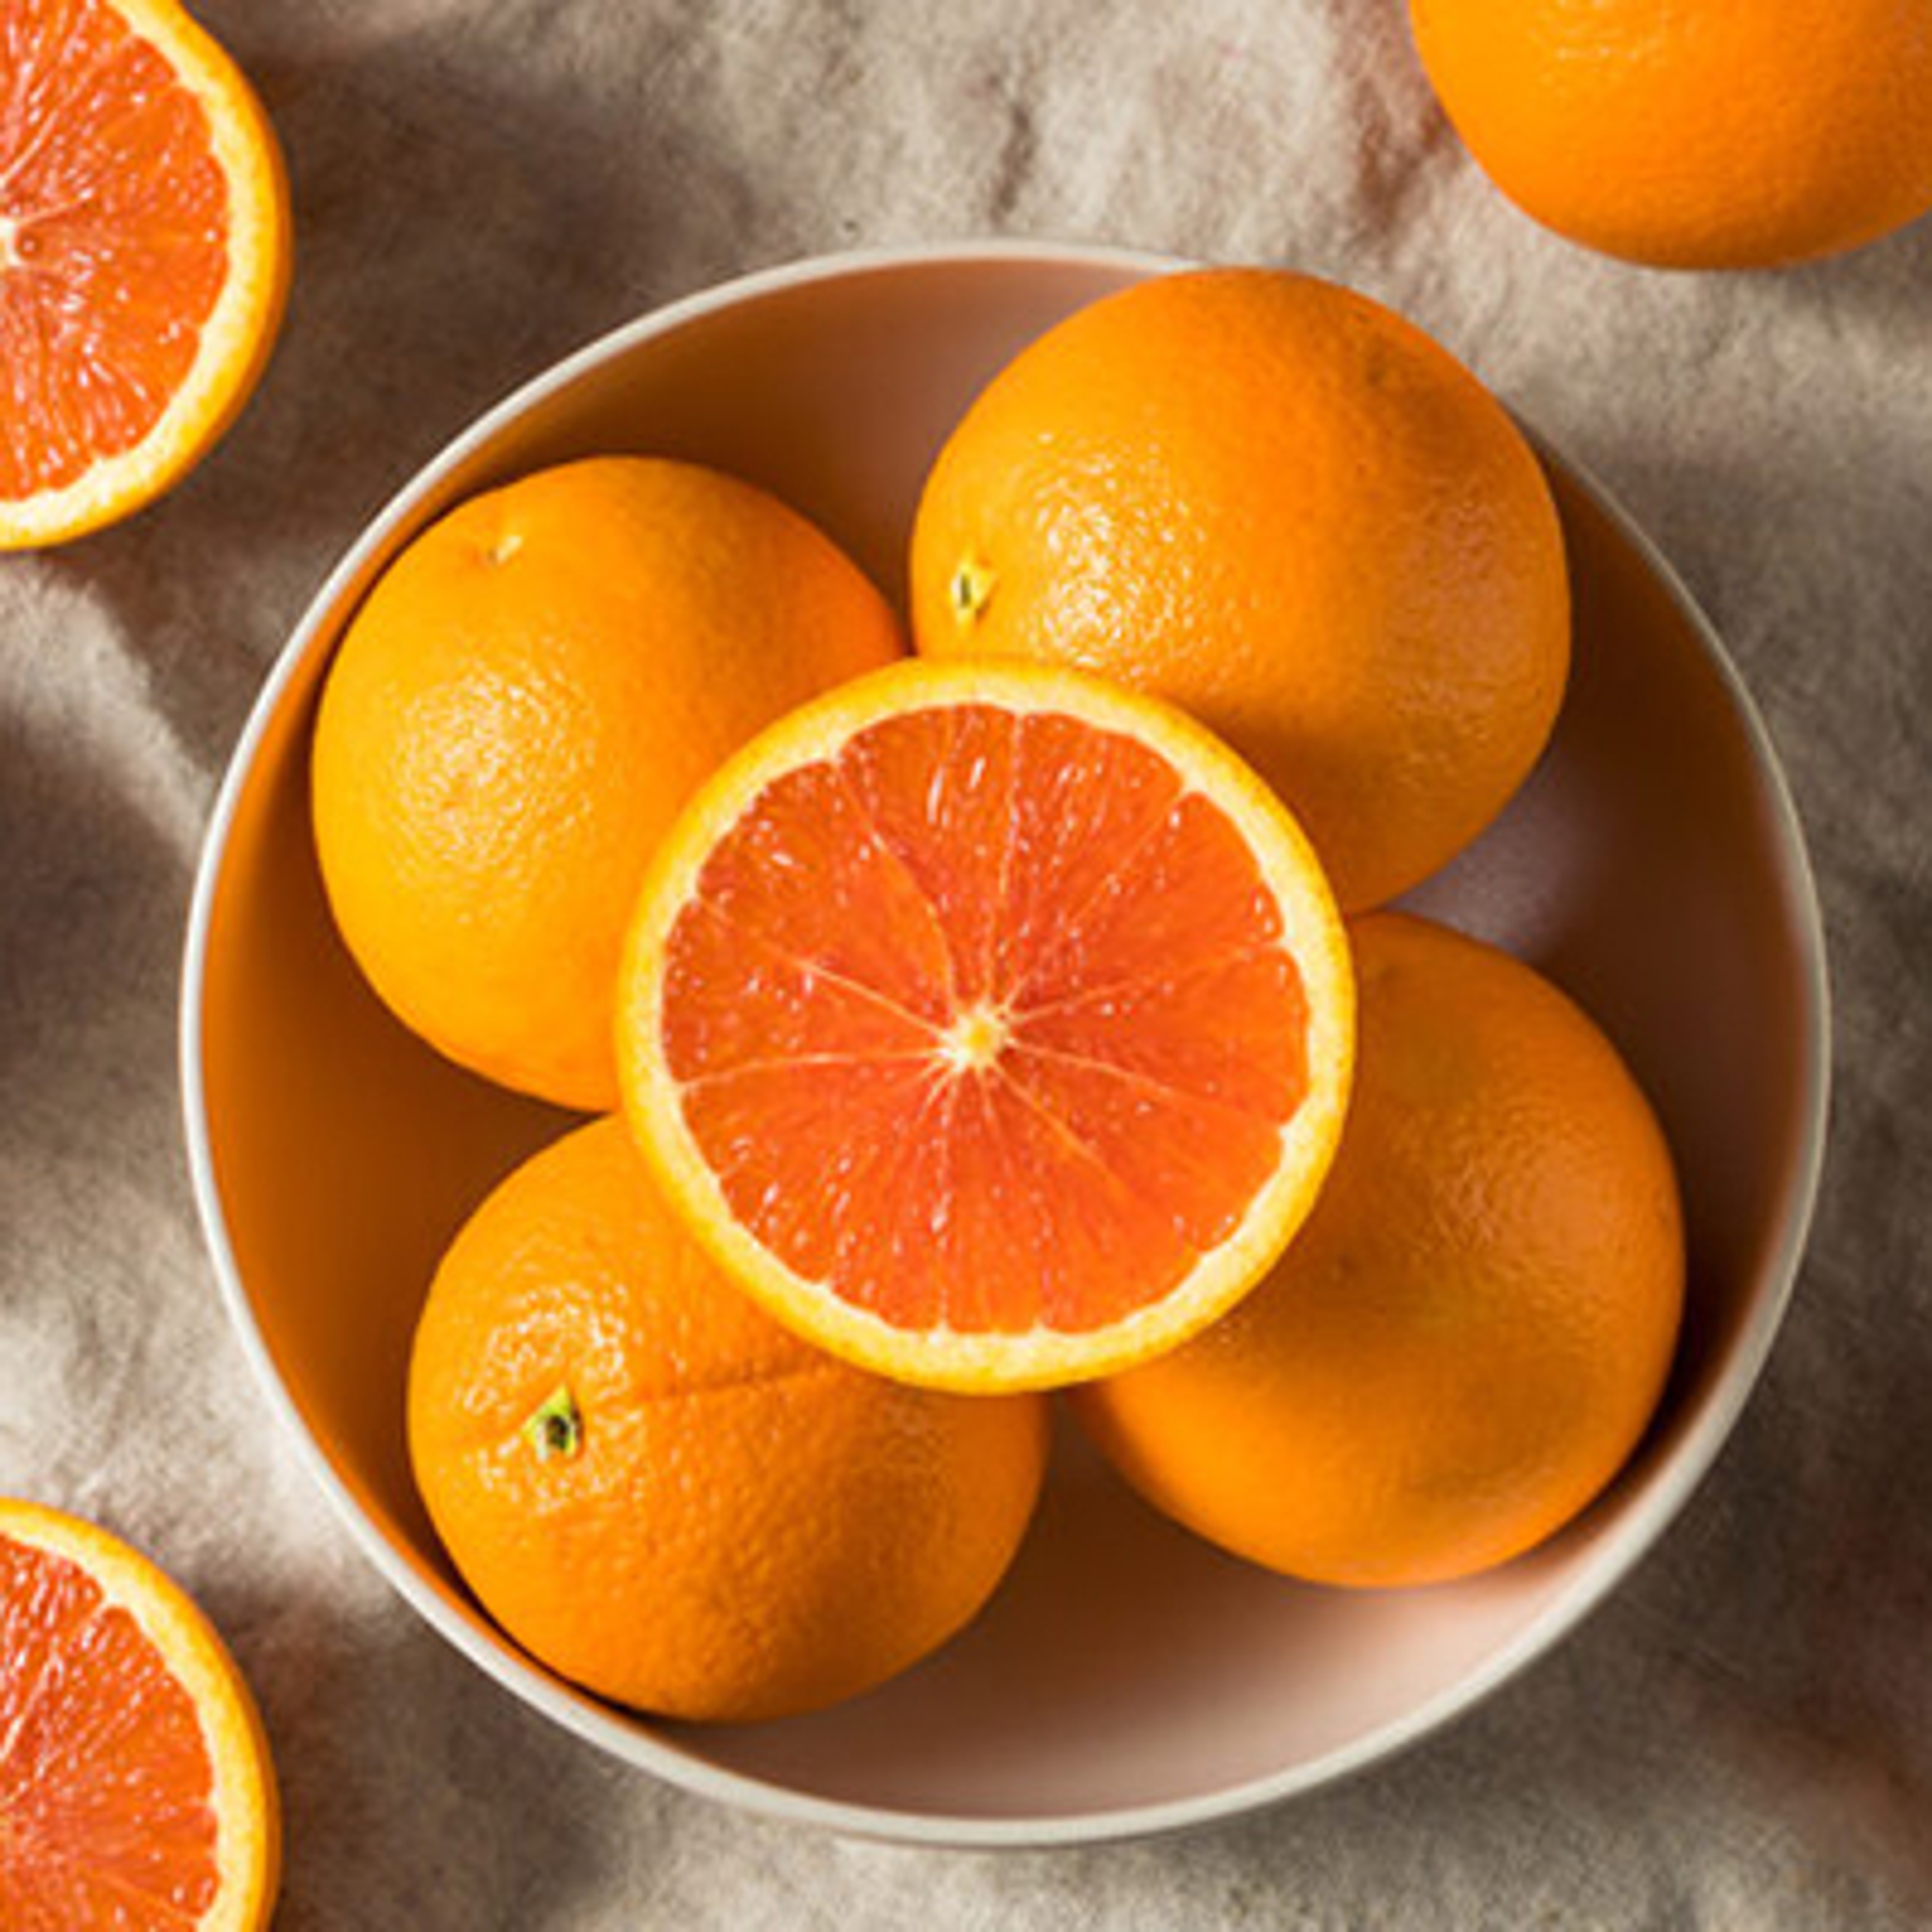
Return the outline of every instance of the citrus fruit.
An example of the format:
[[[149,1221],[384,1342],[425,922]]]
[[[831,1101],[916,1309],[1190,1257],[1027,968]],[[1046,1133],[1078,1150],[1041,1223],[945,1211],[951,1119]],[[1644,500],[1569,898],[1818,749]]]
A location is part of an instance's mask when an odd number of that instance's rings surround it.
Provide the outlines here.
[[[1768,266],[1838,254],[1877,238],[1932,209],[1932,17],[1917,0],[1410,0],[1415,42],[1444,109],[1474,157],[1503,193],[1550,229],[1594,249],[1643,263],[1704,268]]]
[[[632,1124],[674,1202],[730,1275],[781,1318],[836,1354],[903,1379],[972,1390],[1052,1385],[1140,1360],[1212,1319],[1257,1279],[1308,1210],[1338,1137],[1352,1052],[1352,995],[1345,937],[1313,852],[1280,801],[1216,740],[1167,706],[1057,666],[912,662],[833,692],[764,734],[702,789],[666,842],[640,898],[618,993],[620,1072]]]
[[[1082,309],[1022,351],[976,400],[943,447],[920,502],[910,551],[910,600],[916,647],[930,656],[1008,654],[1083,665],[1171,700],[1222,734],[1289,803],[1315,842],[1345,909],[1379,904],[1430,874],[1492,818],[1529,770],[1553,725],[1568,675],[1569,600],[1562,534],[1538,464],[1501,406],[1448,353],[1400,317],[1352,292],[1292,273],[1234,268],[1178,274],[1142,283]]]
[[[1129,1482],[1157,1508],[1220,1546],[1272,1569],[1327,1584],[1404,1585],[1449,1580],[1499,1563],[1540,1542],[1584,1508],[1629,1457],[1657,1403],[1673,1354],[1684,1286],[1683,1234],[1671,1157],[1649,1106],[1610,1042],[1575,1004],[1540,974],[1498,950],[1415,918],[1380,914],[1354,928],[1360,1029],[1354,1097],[1334,1172],[1308,1224],[1275,1272],[1225,1321],[1166,1358],[1076,1394],[1078,1417]]]
[[[149,1561],[102,1529],[36,1504],[0,1498],[0,1925],[26,1932],[114,1926],[148,1932],[248,1932],[268,1924],[279,1872],[279,1804],[267,1743],[251,1695],[218,1636],[189,1598]]]
[[[418,1332],[409,1384],[409,1438],[418,1484],[440,1534],[476,1594],[513,1637],[558,1672],[614,1700],[688,1719],[756,1720],[820,1707],[878,1684],[937,1648],[973,1616],[1003,1577],[1023,1535],[1042,1482],[1047,1433],[1039,1397],[980,1400],[904,1388],[829,1358],[772,1322],[720,1276],[652,1186],[621,1120],[608,1118],[573,1131],[512,1174],[463,1228],[438,1271]]]
[[[465,503],[414,540],[377,583],[344,637],[323,695],[315,736],[313,795],[318,855],[340,932],[376,991],[402,1019],[451,1058],[502,1084],[589,1112],[615,1107],[610,997],[626,920],[646,863],[686,796],[730,751],[789,707],[827,686],[901,655],[897,621],[860,570],[814,526],[762,490],[712,471],[668,460],[615,457],[581,461],[536,473]]]
[[[268,118],[230,57],[171,0],[9,0],[0,24],[0,355],[6,405],[0,416],[0,549],[52,544],[128,515],[171,486],[203,455],[239,411],[266,363],[280,320],[290,271],[290,224],[284,170]]]

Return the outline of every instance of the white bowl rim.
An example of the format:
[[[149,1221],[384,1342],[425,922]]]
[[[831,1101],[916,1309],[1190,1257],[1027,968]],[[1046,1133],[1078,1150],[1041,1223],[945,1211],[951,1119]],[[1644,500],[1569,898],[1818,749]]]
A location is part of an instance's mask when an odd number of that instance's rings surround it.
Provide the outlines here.
[[[394,494],[327,577],[276,657],[232,751],[206,832],[190,911],[183,964],[179,1046],[185,1136],[194,1196],[224,1303],[258,1384],[350,1534],[391,1585],[442,1637],[516,1696],[587,1742],[686,1790],[772,1819],[872,1839],[963,1848],[1040,1849],[1150,1837],[1221,1822],[1312,1792],[1388,1760],[1468,1712],[1566,1637],[1622,1582],[1680,1512],[1712,1467],[1760,1376],[1795,1286],[1822,1174],[1830,1078],[1830,1004],[1822,919],[1801,823],[1766,726],[1719,636],[1668,560],[1601,482],[1566,454],[1562,466],[1670,595],[1720,677],[1770,799],[1783,880],[1796,908],[1807,1000],[1804,1139],[1766,1270],[1769,1283],[1740,1333],[1702,1412],[1676,1446],[1642,1505],[1603,1537],[1576,1582],[1554,1595],[1517,1636],[1456,1685],[1364,1736],[1300,1765],[1191,1798],[1033,1819],[933,1814],[817,1797],[694,1756],[566,1692],[460,1616],[416,1572],[366,1515],[305,1424],[275,1365],[239,1274],[214,1177],[202,1076],[202,1016],[212,908],[241,794],[284,693],[348,586],[443,479],[518,416],[616,356],[747,299],[870,273],[983,263],[1162,273],[1201,266],[1181,257],[1108,245],[1020,240],[973,240],[860,249],[820,255],[742,275],[665,304],[610,331],[526,381],[451,440]]]

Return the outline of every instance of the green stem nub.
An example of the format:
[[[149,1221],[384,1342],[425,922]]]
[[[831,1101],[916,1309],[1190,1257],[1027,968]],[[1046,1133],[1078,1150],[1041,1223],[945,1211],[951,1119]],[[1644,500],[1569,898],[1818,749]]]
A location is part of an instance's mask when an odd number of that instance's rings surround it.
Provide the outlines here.
[[[993,595],[994,580],[992,572],[982,562],[970,556],[960,562],[950,582],[949,593],[954,620],[963,628],[975,625],[984,613]]]
[[[523,1424],[521,1433],[540,1462],[574,1455],[581,1447],[583,1432],[581,1415],[572,1393],[566,1384],[560,1384]]]

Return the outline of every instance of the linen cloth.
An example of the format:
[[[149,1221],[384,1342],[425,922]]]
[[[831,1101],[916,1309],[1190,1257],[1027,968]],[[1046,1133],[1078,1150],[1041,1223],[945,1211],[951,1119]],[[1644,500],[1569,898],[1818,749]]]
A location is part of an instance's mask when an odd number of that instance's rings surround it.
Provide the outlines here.
[[[196,0],[257,82],[289,152],[299,256],[286,336],[257,399],[212,460],[150,513],[60,551],[0,562],[0,1485],[94,1516],[136,1540],[200,1595],[256,1685],[277,1745],[288,1814],[284,1928],[829,1928],[1878,1927],[1932,1921],[1932,1032],[1924,994],[1932,896],[1932,223],[1845,261],[1776,275],[1661,275],[1598,260],[1536,229],[1489,188],[1448,131],[1413,62],[1399,0]],[[1414,317],[1612,486],[1673,559],[1728,640],[1785,758],[1820,872],[1834,971],[1837,1082],[1832,1149],[1808,1262],[1768,1374],[1712,1479],[1625,1589],[1556,1652],[1457,1726],[1367,1778],[1228,1827],[1124,1847],[1000,1856],[891,1850],[748,1820],[619,1766],[537,1719],[448,1649],[379,1580],[297,1463],[226,1329],[194,1219],[178,1126],[175,1007],[191,868],[220,774],[262,672],[329,564],[387,495],[473,413],[556,356],[654,304],[749,268],[856,244],[1000,235],[1101,239],[1217,260],[1286,263],[1348,280]]]

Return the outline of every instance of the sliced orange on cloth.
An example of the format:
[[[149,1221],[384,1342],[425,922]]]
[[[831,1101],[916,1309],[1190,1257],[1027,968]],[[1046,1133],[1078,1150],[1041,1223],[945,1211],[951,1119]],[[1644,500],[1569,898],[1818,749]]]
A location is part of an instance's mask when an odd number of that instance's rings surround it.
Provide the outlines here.
[[[0,12],[0,548],[26,548],[67,540],[132,513],[179,479],[232,421],[266,363],[282,312],[290,272],[290,224],[284,170],[266,115],[230,58],[172,0],[8,0]]]
[[[0,1498],[0,1926],[32,1932],[112,1926],[142,1932],[245,1932],[268,1923],[279,1870],[279,1806],[266,1738],[251,1696],[220,1639],[191,1600],[149,1561],[101,1529],[38,1505]]]
[[[659,851],[630,932],[616,1018],[620,1076],[634,1133],[692,1228],[731,1275],[780,1319],[836,1354],[904,1380],[966,1390],[1052,1386],[1107,1372],[1163,1351],[1223,1312],[1267,1270],[1310,1210],[1336,1146],[1353,1063],[1353,985],[1346,939],[1318,860],[1288,810],[1220,741],[1166,705],[1059,667],[1012,662],[896,665],[817,699],[757,738],[698,793]]]

